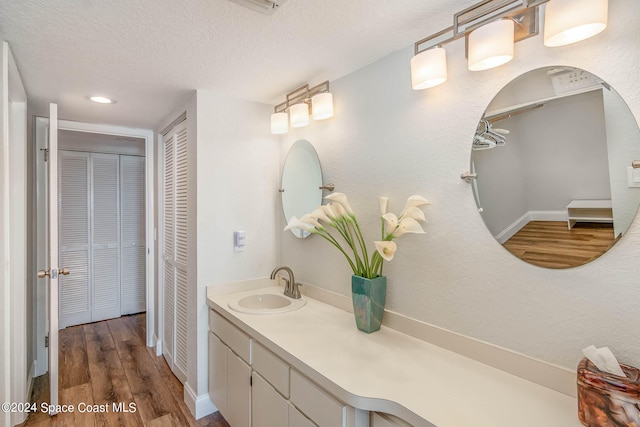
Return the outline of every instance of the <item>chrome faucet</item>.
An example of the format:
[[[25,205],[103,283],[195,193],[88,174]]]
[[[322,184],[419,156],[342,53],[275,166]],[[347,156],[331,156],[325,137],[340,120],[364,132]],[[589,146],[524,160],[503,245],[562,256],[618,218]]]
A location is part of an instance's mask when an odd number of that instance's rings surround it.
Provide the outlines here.
[[[272,280],[276,279],[276,275],[279,271],[283,270],[287,272],[289,276],[289,279],[283,278],[286,284],[284,292],[284,295],[292,298],[297,299],[302,298],[299,289],[300,284],[298,284],[295,280],[293,271],[288,267],[284,266],[280,266],[275,268],[272,272],[270,278]]]

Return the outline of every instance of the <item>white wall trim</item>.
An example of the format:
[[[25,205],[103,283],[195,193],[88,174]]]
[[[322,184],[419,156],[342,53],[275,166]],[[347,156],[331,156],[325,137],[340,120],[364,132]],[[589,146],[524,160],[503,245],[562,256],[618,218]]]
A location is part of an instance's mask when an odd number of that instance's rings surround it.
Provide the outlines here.
[[[155,335],[154,334],[155,348],[156,352],[156,356],[161,356],[162,354],[162,347],[163,343],[161,339],[157,339],[159,338]]]
[[[500,244],[504,244],[508,240],[514,235],[529,222],[529,213],[527,212],[524,214],[510,225],[504,230],[494,237]]]
[[[529,221],[567,221],[567,215],[566,211],[528,211],[510,225],[504,230],[494,237],[500,244],[504,244],[508,240],[527,224]]]
[[[184,383],[184,401],[196,420],[219,410],[211,400],[208,393],[204,394],[200,396],[196,396],[189,383]]]
[[[562,211],[528,211],[530,221],[562,221],[566,222],[568,220],[568,216],[566,210]]]

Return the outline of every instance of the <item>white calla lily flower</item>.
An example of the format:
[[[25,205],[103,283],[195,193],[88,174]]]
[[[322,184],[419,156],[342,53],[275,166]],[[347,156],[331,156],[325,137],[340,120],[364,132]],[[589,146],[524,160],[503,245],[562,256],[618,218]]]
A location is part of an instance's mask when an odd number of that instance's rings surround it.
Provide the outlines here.
[[[424,234],[424,231],[420,225],[415,219],[411,218],[405,218],[400,221],[397,229],[393,233],[393,237],[399,237],[405,234],[411,233],[414,234]]]
[[[347,214],[351,215],[355,215],[348,201],[347,197],[344,193],[340,193],[338,192],[336,193],[332,193],[325,197],[325,199],[328,199],[334,202],[343,207]]]
[[[324,228],[312,214],[307,214],[300,218],[301,222],[309,224],[317,228]]]
[[[317,231],[313,225],[307,223],[302,221],[296,217],[292,216],[284,230],[285,231],[295,228],[296,228],[312,233],[316,233]]]
[[[390,262],[393,258],[397,250],[397,246],[395,242],[389,241],[374,241],[375,246],[378,252],[383,259]]]
[[[422,210],[417,207],[413,206],[410,207],[405,210],[403,217],[404,218],[412,218],[419,221],[425,221],[425,216]]]
[[[330,222],[330,218],[329,218],[324,210],[320,208],[319,208],[310,214],[310,215],[317,219],[321,221]]]
[[[386,222],[387,225],[386,230],[387,234],[393,233],[396,229],[398,225],[398,219],[396,215],[392,213],[387,213],[381,216]]]
[[[332,208],[336,216],[336,218],[340,219],[341,218],[348,217],[348,213],[342,204],[338,203],[332,203]]]
[[[387,213],[387,209],[388,203],[389,198],[387,197],[382,196],[378,198],[379,200],[380,211],[381,215],[383,215]]]
[[[430,204],[428,200],[421,196],[417,195],[413,195],[408,198],[404,208],[402,212],[401,217],[404,216],[405,213],[409,208],[414,207],[418,207]]]

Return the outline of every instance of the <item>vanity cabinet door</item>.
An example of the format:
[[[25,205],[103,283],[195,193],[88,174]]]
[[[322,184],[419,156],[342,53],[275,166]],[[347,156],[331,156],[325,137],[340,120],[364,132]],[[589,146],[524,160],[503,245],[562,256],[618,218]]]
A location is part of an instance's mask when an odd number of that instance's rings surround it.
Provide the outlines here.
[[[299,410],[320,427],[331,427],[346,426],[346,416],[347,410],[346,406],[329,395],[296,371],[292,370],[290,378],[291,379],[290,392],[291,396],[290,400]]]
[[[289,420],[288,427],[316,427],[316,425],[299,412],[293,405],[289,404]]]
[[[227,414],[222,413],[231,426],[236,427],[250,427],[251,377],[251,367],[229,349],[227,351],[227,403]]]
[[[279,426],[286,427],[288,424],[288,403],[271,385],[254,370],[252,377],[251,403],[252,413],[252,427],[266,427]]]
[[[228,349],[211,331],[209,334],[209,380],[208,389],[210,398],[216,406],[223,416],[227,417],[227,365]]]

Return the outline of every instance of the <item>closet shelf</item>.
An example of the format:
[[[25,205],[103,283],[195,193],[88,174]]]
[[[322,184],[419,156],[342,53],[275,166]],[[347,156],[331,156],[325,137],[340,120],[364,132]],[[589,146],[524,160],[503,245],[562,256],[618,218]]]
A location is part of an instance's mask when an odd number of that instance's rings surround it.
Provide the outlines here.
[[[567,205],[568,225],[569,231],[578,222],[613,223],[612,203],[611,200],[573,200]]]
[[[518,114],[544,105],[544,103],[560,99],[585,93],[592,92],[602,89],[602,86],[599,84],[597,85],[549,97],[534,100],[486,112],[483,119],[490,121],[495,121],[500,120],[514,114]]]

